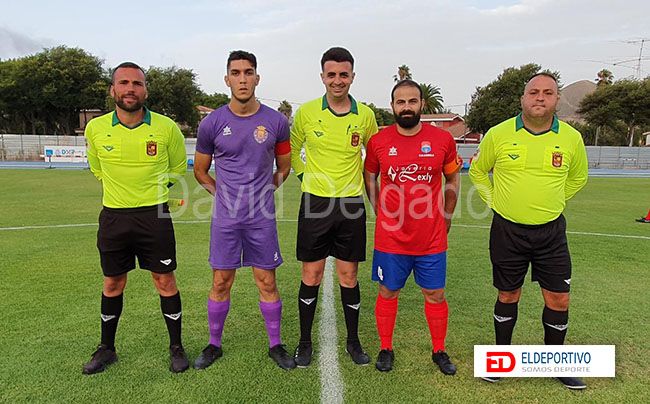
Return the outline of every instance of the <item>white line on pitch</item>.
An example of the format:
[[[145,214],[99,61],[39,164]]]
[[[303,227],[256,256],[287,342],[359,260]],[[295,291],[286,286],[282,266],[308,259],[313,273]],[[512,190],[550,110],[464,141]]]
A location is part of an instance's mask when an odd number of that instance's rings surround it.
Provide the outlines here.
[[[97,227],[97,223],[79,223],[77,224],[42,225],[14,226],[16,227],[0,227],[0,231],[21,230],[46,229],[63,228]],[[650,236],[613,234],[594,232],[567,231],[567,234],[617,238],[622,238],[646,240],[650,240]],[[175,220],[173,224],[187,224],[210,223],[210,220]],[[489,225],[452,224],[452,227],[476,228],[483,229],[490,229]],[[277,222],[297,222],[297,219],[276,219]],[[374,222],[367,222],[368,225],[374,225]]]
[[[343,386],[339,369],[337,342],[336,312],[334,307],[333,278],[334,266],[332,257],[328,257],[326,261],[325,271],[322,283],[322,298],[319,328],[319,367],[321,387],[321,403],[343,403]]]

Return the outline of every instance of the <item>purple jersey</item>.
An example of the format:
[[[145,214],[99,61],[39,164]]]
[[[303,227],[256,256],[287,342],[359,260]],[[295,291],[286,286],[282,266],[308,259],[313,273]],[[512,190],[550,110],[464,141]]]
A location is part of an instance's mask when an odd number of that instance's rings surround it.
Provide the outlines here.
[[[198,152],[214,156],[216,183],[215,203],[213,213],[213,225],[224,227],[242,229],[275,225],[275,216],[273,174],[274,169],[275,145],[289,140],[289,126],[286,117],[280,113],[260,103],[260,109],[253,116],[241,117],[233,114],[227,105],[221,107],[211,113],[200,123],[196,148]]]

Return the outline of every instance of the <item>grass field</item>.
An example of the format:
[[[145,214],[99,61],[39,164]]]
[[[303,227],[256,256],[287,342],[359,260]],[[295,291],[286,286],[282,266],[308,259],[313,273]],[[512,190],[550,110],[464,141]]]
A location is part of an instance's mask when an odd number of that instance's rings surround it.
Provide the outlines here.
[[[208,369],[175,375],[168,372],[167,335],[159,308],[159,300],[147,271],[131,271],[117,338],[119,362],[103,373],[89,377],[81,375],[81,367],[98,343],[101,274],[96,246],[96,222],[101,202],[101,187],[88,171],[38,170],[1,170],[0,175],[0,330],[2,349],[0,356],[0,402],[319,402],[321,390],[317,355],[310,368],[285,372],[275,366],[267,356],[267,340],[257,304],[257,292],[249,269],[240,270],[233,292],[233,302],[223,337],[224,357]],[[633,222],[650,208],[650,179],[616,179],[592,178],[566,209],[569,238],[574,263],[568,344],[616,344],[616,379],[588,379],[588,390],[573,393],[552,379],[509,379],[493,386],[473,378],[473,344],[493,344],[492,309],[496,294],[493,288],[487,248],[489,216],[479,219],[469,213],[485,210],[475,194],[468,196],[469,180],[463,175],[463,195],[450,237],[447,296],[451,308],[447,349],[460,370],[455,377],[444,377],[430,361],[430,340],[424,317],[422,296],[411,279],[402,293],[394,340],[396,359],[394,371],[384,375],[371,366],[357,367],[346,357],[338,288],[334,289],[338,329],[339,362],[345,402],[647,402],[650,397],[650,335],[649,314],[650,225]],[[207,262],[209,224],[204,221],[210,205],[204,192],[195,193],[194,181],[189,172],[190,202],[187,210],[175,221],[179,267],[177,275],[183,301],[183,342],[192,361],[207,343],[206,297],[212,277]],[[283,186],[278,226],[285,263],[278,271],[278,282],[284,302],[283,339],[292,351],[298,338],[297,299],[299,268],[294,256],[299,188],[294,178]],[[526,282],[513,343],[542,344],[541,312],[543,303],[537,285]],[[375,360],[379,345],[372,312],[377,288],[370,280],[370,266],[368,261],[360,267],[362,306],[360,330],[363,344]],[[368,257],[371,253],[373,224],[369,224]],[[52,227],[79,223],[74,227]]]

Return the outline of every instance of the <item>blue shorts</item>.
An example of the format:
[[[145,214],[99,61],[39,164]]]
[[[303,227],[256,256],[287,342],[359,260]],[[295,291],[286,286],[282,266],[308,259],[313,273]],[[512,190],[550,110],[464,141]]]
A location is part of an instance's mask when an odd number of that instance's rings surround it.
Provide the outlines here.
[[[379,251],[375,249],[373,254],[372,277],[372,281],[377,281],[386,288],[393,291],[399,290],[403,288],[412,270],[413,271],[416,284],[422,288],[432,290],[445,288],[446,278],[446,252],[419,256],[415,255],[410,255],[386,253]]]
[[[212,268],[227,270],[250,266],[262,269],[274,269],[281,265],[283,261],[280,251],[276,226],[270,226],[258,228],[238,229],[224,228],[219,226],[211,225],[210,253],[209,262]]]

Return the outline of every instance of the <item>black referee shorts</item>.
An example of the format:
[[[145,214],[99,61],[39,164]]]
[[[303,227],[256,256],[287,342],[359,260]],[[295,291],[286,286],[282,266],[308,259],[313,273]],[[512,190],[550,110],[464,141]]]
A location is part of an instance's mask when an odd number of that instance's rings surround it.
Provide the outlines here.
[[[104,276],[116,276],[126,273],[135,268],[135,260],[137,256],[139,267],[157,273],[168,273],[174,271],[177,267],[175,247],[175,236],[172,222],[167,204],[135,208],[116,209],[104,207],[99,216],[99,227],[97,241],[97,247],[100,253],[101,265]]]
[[[296,250],[297,260],[305,262],[314,262],[332,256],[343,261],[354,262],[366,261],[366,216],[363,196],[354,197],[336,198],[319,197],[308,193],[303,193],[298,218],[298,232]]]
[[[571,260],[566,237],[566,222],[563,214],[553,221],[540,225],[525,225],[512,222],[507,220],[495,212],[490,231],[490,256],[493,268],[493,285],[500,291],[510,291],[520,288],[523,284],[530,263],[532,270],[531,278],[533,282],[538,282],[542,288],[553,292],[564,293],[570,291],[571,271]]]

